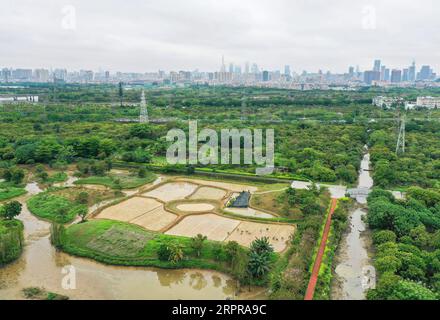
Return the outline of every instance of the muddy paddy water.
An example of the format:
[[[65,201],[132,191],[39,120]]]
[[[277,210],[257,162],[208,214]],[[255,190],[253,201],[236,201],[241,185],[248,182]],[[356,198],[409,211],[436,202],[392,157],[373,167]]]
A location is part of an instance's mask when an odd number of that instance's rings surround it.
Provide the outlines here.
[[[36,183],[27,184],[28,195],[18,198],[23,204],[23,210],[19,218],[25,224],[25,250],[19,259],[12,263],[0,268],[0,299],[22,299],[21,289],[32,286],[43,287],[47,290],[66,295],[73,299],[224,299],[228,298],[247,299],[261,299],[266,296],[262,289],[252,288],[250,292],[246,287],[238,294],[237,282],[225,274],[204,270],[170,270],[150,268],[130,267],[120,267],[101,264],[89,259],[77,258],[55,250],[49,240],[49,223],[38,219],[30,213],[25,204],[28,197],[41,191]],[[62,284],[66,282],[66,272],[71,271],[70,265],[75,269],[76,289],[64,289]]]

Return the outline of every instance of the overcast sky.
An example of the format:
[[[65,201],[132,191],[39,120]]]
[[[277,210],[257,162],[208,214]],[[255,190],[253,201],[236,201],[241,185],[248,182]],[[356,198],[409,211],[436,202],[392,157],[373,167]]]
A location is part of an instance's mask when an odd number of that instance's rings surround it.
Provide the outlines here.
[[[371,69],[374,58],[379,58],[390,67],[406,67],[414,58],[419,68],[421,64],[430,64],[440,73],[440,1],[434,0],[185,0],[0,0],[0,67],[40,67],[55,68],[132,71],[141,72],[163,70],[219,70],[223,53],[226,62],[244,65],[245,61],[255,62],[262,68],[271,70],[282,69],[285,64],[291,65],[292,70],[345,72],[349,65],[359,65],[362,70]]]

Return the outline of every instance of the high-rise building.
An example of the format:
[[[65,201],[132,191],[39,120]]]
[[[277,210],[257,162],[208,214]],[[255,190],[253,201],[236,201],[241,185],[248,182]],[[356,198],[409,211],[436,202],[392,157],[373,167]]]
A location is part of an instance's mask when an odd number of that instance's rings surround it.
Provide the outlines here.
[[[7,83],[7,81],[8,83],[11,77],[11,71],[7,68],[3,68],[1,71],[1,80]]]
[[[12,70],[12,75],[11,75],[14,80],[23,81],[28,81],[32,80],[32,69],[14,69],[16,70]]]
[[[388,81],[386,82],[390,81],[390,70],[389,68],[385,68],[384,75],[384,81]]]
[[[370,85],[375,81],[379,81],[380,79],[380,73],[379,71],[375,71],[369,70],[364,72],[364,82],[369,85]]]
[[[381,68],[381,60],[375,60],[374,63],[373,71],[380,72]]]
[[[245,65],[245,74],[249,74],[250,69],[249,62],[246,62]]]
[[[289,65],[285,65],[284,68],[284,75],[290,77],[291,73],[290,67]]]
[[[415,61],[413,61],[411,66],[409,68],[408,75],[408,79],[410,82],[414,82],[416,79],[416,68]]]
[[[260,73],[259,72],[259,69],[257,64],[253,63],[251,69],[251,73],[256,74]]]
[[[381,67],[380,74],[380,79],[381,81],[385,81],[385,74],[386,66],[382,65]]]
[[[233,73],[234,71],[234,65],[235,64],[231,63],[229,65],[229,73]]]
[[[226,72],[226,68],[224,59],[224,55],[222,55],[222,58],[220,71],[221,73],[225,73]]]
[[[267,71],[263,71],[262,75],[262,77],[263,75],[262,80],[265,82],[269,81],[269,72]]]
[[[397,69],[393,69],[391,72],[391,82],[393,83],[397,83],[401,82],[402,78],[402,71]]]
[[[421,69],[419,75],[419,80],[430,80],[432,76],[432,70],[429,65],[423,65]]]
[[[407,68],[403,69],[402,77],[402,81],[405,82],[409,81],[409,70],[410,69]]]
[[[354,76],[354,68],[355,67],[351,66],[350,65],[348,73],[349,77],[349,78],[353,78]]]

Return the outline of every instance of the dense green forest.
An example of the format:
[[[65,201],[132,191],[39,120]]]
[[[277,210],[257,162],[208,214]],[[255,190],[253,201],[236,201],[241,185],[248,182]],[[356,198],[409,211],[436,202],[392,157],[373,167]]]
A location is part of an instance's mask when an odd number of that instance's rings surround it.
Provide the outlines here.
[[[373,231],[373,241],[376,249],[375,266],[379,277],[376,289],[370,290],[368,294],[368,299],[391,299],[416,300],[435,299],[439,297],[440,291],[440,193],[432,190],[413,187],[408,189],[407,198],[403,200],[395,200],[391,193],[380,189],[376,189],[368,196],[369,209],[368,222]]]

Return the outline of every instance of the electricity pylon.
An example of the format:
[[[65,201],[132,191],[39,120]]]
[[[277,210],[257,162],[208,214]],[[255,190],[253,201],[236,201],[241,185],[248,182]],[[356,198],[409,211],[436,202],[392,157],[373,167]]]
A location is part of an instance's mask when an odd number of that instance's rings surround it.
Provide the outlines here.
[[[148,123],[149,121],[147,106],[146,102],[145,93],[143,89],[142,91],[140,109],[140,113],[139,122],[142,123]]]
[[[396,148],[396,154],[399,154],[399,152],[404,153],[405,153],[405,129],[406,117],[404,113],[400,118],[399,125],[399,130],[397,143]]]

